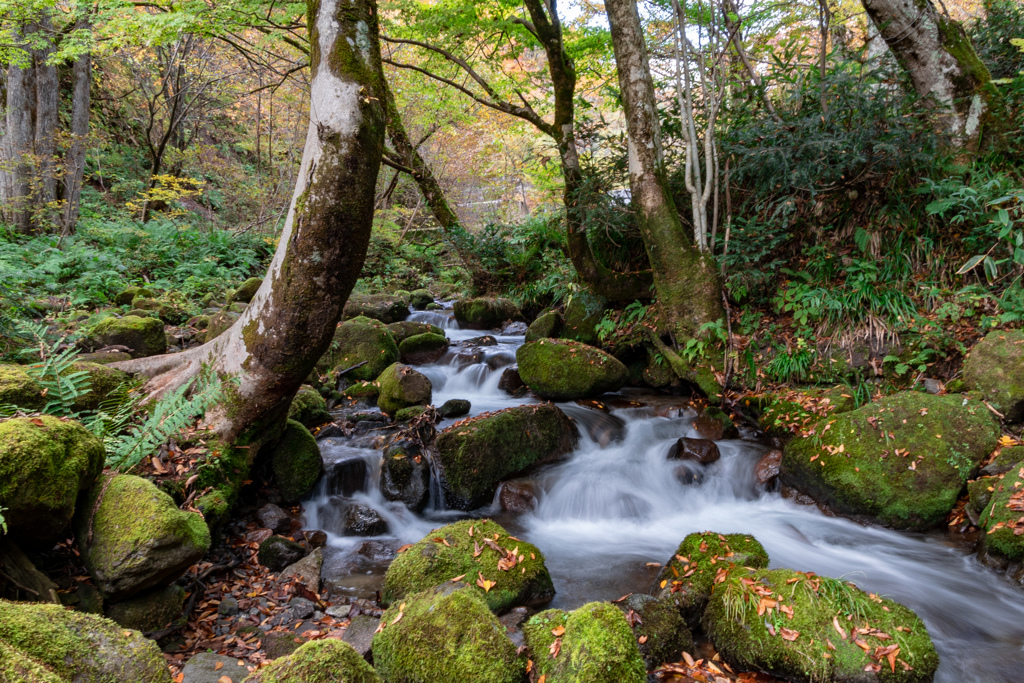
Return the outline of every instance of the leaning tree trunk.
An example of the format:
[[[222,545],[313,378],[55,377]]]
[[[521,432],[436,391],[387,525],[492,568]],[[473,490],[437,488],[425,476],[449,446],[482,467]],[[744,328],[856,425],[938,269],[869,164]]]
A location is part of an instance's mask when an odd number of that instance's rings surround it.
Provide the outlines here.
[[[977,150],[982,130],[982,124],[996,97],[988,70],[978,57],[962,26],[945,14],[940,14],[929,0],[863,0],[864,7],[899,63],[909,73],[917,94],[930,100],[939,110],[937,121],[940,129],[954,146]]]
[[[345,303],[361,271],[371,231],[375,185],[382,154],[385,129],[384,98],[376,0],[309,0],[311,87],[310,121],[298,179],[279,245],[260,289],[234,326],[205,345],[176,354],[126,361],[113,367],[151,377],[145,388],[150,398],[194,380],[204,364],[228,379],[229,397],[208,412],[205,420],[224,443],[249,446],[253,457],[259,445],[272,439],[285,418],[292,397],[330,344]]]
[[[81,193],[84,178],[86,147],[86,139],[89,132],[92,67],[91,55],[87,53],[77,59],[73,68],[74,83],[72,99],[71,144],[67,154],[67,163],[64,178],[64,192],[65,202],[62,220],[62,231],[64,235],[73,233],[79,217]]]
[[[698,336],[702,324],[722,319],[721,288],[717,270],[710,254],[702,251],[690,240],[680,220],[665,178],[660,137],[660,128],[653,86],[643,34],[635,0],[605,0],[611,31],[613,46],[626,118],[630,182],[632,198],[638,210],[639,224],[653,273],[654,283],[660,305],[678,341]]]

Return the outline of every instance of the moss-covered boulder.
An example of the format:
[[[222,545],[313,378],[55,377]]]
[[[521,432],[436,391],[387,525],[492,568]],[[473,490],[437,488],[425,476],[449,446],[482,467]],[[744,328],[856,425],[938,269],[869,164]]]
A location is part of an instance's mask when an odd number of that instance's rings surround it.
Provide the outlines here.
[[[233,326],[240,316],[240,314],[225,309],[217,312],[209,318],[204,339],[204,341],[209,342],[222,334]]]
[[[562,330],[564,322],[560,313],[556,311],[548,311],[534,320],[528,328],[525,337],[525,342],[533,342],[548,338],[557,338],[560,334]]]
[[[722,535],[714,532],[707,531],[687,535],[671,558],[665,564],[654,581],[650,592],[654,597],[671,602],[691,628],[698,627],[720,570],[735,566],[745,566],[755,568],[766,568],[769,562],[768,554],[760,543],[752,536],[741,534]]]
[[[380,392],[380,388],[379,383],[361,381],[353,384],[342,391],[342,395],[349,399],[350,401],[361,402],[371,406],[376,405]]]
[[[980,523],[985,532],[983,539],[985,551],[1012,561],[1024,561],[1024,456],[1018,463],[1003,474],[978,480],[970,485],[971,502],[978,511]],[[1013,450],[1024,450],[1024,446]]]
[[[410,595],[457,579],[478,593],[491,610],[500,613],[520,605],[542,604],[554,597],[554,588],[541,551],[531,544],[510,537],[505,529],[490,520],[463,520],[435,530],[400,554],[387,570],[380,600],[386,605],[395,605]]]
[[[758,423],[767,434],[782,436],[799,433],[817,421],[830,415],[850,412],[856,408],[855,402],[846,387],[837,386],[830,388],[807,388],[774,393],[758,397],[757,402],[764,408]]]
[[[995,449],[1000,432],[999,426],[983,403],[960,396],[937,396],[906,391],[868,404],[857,410],[822,419],[811,426],[804,436],[794,438],[785,449],[780,476],[781,481],[840,513],[866,519],[899,529],[925,529],[940,523],[951,510],[970,473]]]
[[[435,464],[440,471],[444,492],[449,505],[462,509],[473,509],[491,502],[500,482],[537,465],[553,462],[572,451],[578,440],[577,427],[553,404],[534,404],[514,407],[491,413],[486,413],[462,420],[442,431],[436,439],[437,454]]]
[[[276,660],[264,667],[258,669],[245,679],[245,683],[384,683],[363,657],[348,644],[340,640],[330,639],[307,642],[290,655]]]
[[[582,342],[589,345],[594,345],[598,343],[598,337],[595,327],[601,321],[608,306],[608,302],[605,298],[586,291],[581,291],[574,295],[565,309],[564,316],[564,323],[561,333],[561,337]]]
[[[585,605],[569,613],[559,610],[549,610],[535,615],[527,620],[523,627],[524,636],[535,668],[547,683],[645,683],[647,678],[645,665],[633,633],[622,611],[610,604],[596,602]]]
[[[860,591],[853,584],[786,569],[757,570],[735,567],[714,589],[703,620],[705,630],[723,659],[739,670],[759,670],[790,681],[804,682],[869,683],[874,682],[915,683],[931,681],[940,662],[924,624],[913,612],[899,603]]]
[[[230,299],[231,303],[239,302],[247,304],[250,303],[262,284],[263,279],[259,277],[253,277],[246,280],[235,290]]]
[[[122,602],[108,604],[105,611],[107,617],[122,627],[145,632],[154,632],[165,628],[183,617],[183,610],[186,594],[185,589],[176,584],[151,590]]]
[[[328,351],[317,364],[317,370],[324,373],[334,368],[341,370],[350,368],[365,362],[362,366],[354,368],[345,374],[345,379],[353,381],[374,381],[384,369],[399,359],[399,349],[392,334],[384,323],[364,316],[360,316],[345,322],[338,326]]]
[[[126,346],[133,358],[146,357],[166,353],[167,343],[163,322],[156,318],[146,318],[130,315],[122,318],[107,318],[98,323],[93,329],[90,335],[90,343],[95,348],[110,346]]]
[[[518,349],[516,355],[521,378],[537,395],[551,400],[564,401],[594,397],[606,392],[615,391],[625,385],[628,380],[628,370],[619,360],[595,347],[572,341],[547,339],[525,344]]]
[[[444,336],[444,331],[440,328],[431,324],[406,320],[387,325],[388,330],[391,332],[397,344],[412,336],[430,333],[438,335]]]
[[[372,650],[375,665],[380,675],[389,683],[438,683],[442,681],[476,681],[492,683],[521,683],[526,665],[517,655],[515,646],[506,634],[503,627],[475,590],[449,585],[405,596],[401,603],[393,604],[381,617],[382,630],[374,636]]]
[[[497,328],[505,321],[522,319],[522,315],[518,308],[512,301],[502,298],[476,298],[457,301],[454,305],[454,315],[456,320],[462,328],[484,330]]]
[[[77,412],[93,411],[99,408],[101,403],[123,384],[131,382],[131,377],[128,373],[95,362],[76,362],[67,370],[68,374],[82,372],[86,373],[88,392],[80,395],[73,404],[73,409]]]
[[[51,543],[60,538],[71,520],[79,493],[93,485],[103,468],[104,450],[102,442],[76,421],[64,421],[48,415],[38,418],[17,418],[0,422],[0,507],[11,533],[23,543],[34,547]]]
[[[114,296],[114,303],[118,306],[129,306],[138,297],[143,297],[152,298],[158,295],[153,290],[143,287],[129,287]]]
[[[331,416],[327,409],[327,403],[317,390],[308,385],[302,385],[294,397],[289,409],[288,418],[297,421],[308,428],[312,428],[331,421]]]
[[[406,422],[420,416],[427,410],[427,406],[418,405],[404,408],[397,410],[394,414],[394,418],[395,422]]]
[[[124,600],[149,589],[169,584],[203,556],[209,548],[211,540],[209,530],[202,516],[196,513],[179,510],[173,499],[148,480],[132,475],[106,476],[96,483],[84,498],[74,518],[74,529],[82,559],[94,580],[107,599],[114,601]]]
[[[471,409],[471,402],[464,399],[449,399],[437,409],[438,415],[443,418],[449,418],[460,417],[469,413]]]
[[[403,408],[419,405],[427,405],[431,403],[432,395],[432,386],[430,381],[425,375],[406,365],[395,363],[385,369],[378,378],[379,392],[377,402],[382,411],[390,415]]]
[[[634,593],[616,604],[625,614],[631,626],[647,669],[651,670],[664,663],[680,661],[682,652],[693,652],[694,641],[690,630],[676,605],[670,598],[656,598],[647,594]]]
[[[161,653],[155,642],[145,638],[138,631],[127,631],[113,622],[98,616],[66,609],[58,605],[15,603],[0,600],[0,680],[13,683],[59,681],[71,683],[171,683],[171,676]],[[20,677],[17,671],[32,671],[31,677]],[[35,677],[39,671],[46,671],[45,676]]]
[[[409,303],[415,310],[424,310],[429,304],[434,303],[434,298],[430,291],[426,289],[417,289],[410,292]]]
[[[449,345],[449,340],[443,335],[431,333],[412,335],[404,340],[398,345],[403,363],[421,364],[434,363],[447,352]]]
[[[972,349],[964,365],[963,377],[966,390],[980,391],[988,402],[1005,415],[1008,422],[1024,422],[1024,330],[997,330],[990,333]]]
[[[167,324],[174,325],[182,324],[188,320],[189,316],[188,312],[177,302],[160,299],[155,299],[143,297],[138,297],[132,301],[130,315],[144,312],[147,316],[157,317]]]
[[[260,564],[275,572],[280,572],[289,566],[302,559],[305,554],[304,548],[299,544],[286,537],[274,535],[260,543],[257,556]]]
[[[353,295],[349,297],[344,309],[344,319],[350,319],[358,317],[365,317],[380,321],[385,324],[401,321],[409,316],[409,307],[407,301],[400,297],[386,294],[377,295]]]
[[[270,463],[275,485],[286,503],[297,503],[312,491],[323,470],[323,463],[316,440],[305,426],[290,418],[281,437],[269,452]]]
[[[13,405],[27,411],[34,411],[43,408],[48,400],[43,394],[43,387],[27,373],[23,366],[3,364],[0,367],[0,406]]]
[[[87,353],[80,354],[78,358],[80,362],[86,362],[100,364],[104,365],[124,361],[131,360],[132,356],[128,352],[114,351],[105,351],[107,352]]]

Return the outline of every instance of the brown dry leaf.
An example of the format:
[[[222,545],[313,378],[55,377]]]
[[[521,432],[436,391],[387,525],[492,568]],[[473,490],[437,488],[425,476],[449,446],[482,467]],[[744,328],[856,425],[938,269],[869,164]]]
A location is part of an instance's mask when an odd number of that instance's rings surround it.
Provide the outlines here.
[[[478,543],[474,542],[474,549],[473,556],[474,558],[479,557],[482,552],[482,548],[480,547]]]
[[[454,577],[449,580],[453,583],[456,583],[462,580],[466,575],[467,574],[463,574],[456,577]]]
[[[800,634],[801,633],[795,630],[782,627],[780,630],[780,634],[783,639],[791,642],[796,641]]]
[[[230,677],[226,676],[222,676],[218,679],[217,683],[233,683],[233,681]]]
[[[405,544],[398,549],[397,552],[400,553],[404,552],[411,548],[413,544]]]
[[[550,653],[552,658],[557,658],[560,652],[561,644],[561,638],[557,638],[552,643],[549,648]]]
[[[837,617],[833,617],[833,625],[835,629],[845,641],[847,635],[844,629],[840,625]]]
[[[43,426],[44,424],[43,420],[37,417],[31,418],[31,423],[37,426]]]
[[[481,572],[478,572],[478,579],[476,583],[477,585],[485,590],[485,593],[490,591],[489,590],[496,585],[496,582],[484,579]]]
[[[403,618],[404,614],[401,610],[391,623],[391,625],[393,625],[397,623]]]
[[[789,619],[793,619],[794,612],[792,607],[787,605],[779,605],[779,609],[782,613],[786,614]]]
[[[217,662],[214,668],[216,672],[222,668],[223,668],[223,662]]]
[[[648,635],[643,635],[638,638],[638,643],[642,644],[646,643],[648,639]]]

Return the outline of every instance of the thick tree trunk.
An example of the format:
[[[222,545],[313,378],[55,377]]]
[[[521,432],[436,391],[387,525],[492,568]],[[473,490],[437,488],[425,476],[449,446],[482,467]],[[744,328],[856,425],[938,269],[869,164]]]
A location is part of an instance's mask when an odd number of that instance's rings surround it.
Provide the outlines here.
[[[929,99],[938,109],[938,126],[954,146],[977,149],[984,119],[992,107],[995,96],[988,70],[978,57],[962,26],[945,14],[940,14],[929,0],[863,0],[864,7],[901,66],[908,72],[918,94]]]
[[[386,130],[376,0],[308,0],[312,72],[310,121],[299,176],[278,248],[261,287],[235,326],[205,345],[176,354],[133,360],[114,365],[118,368],[151,377],[146,386],[150,398],[194,380],[205,363],[231,384],[229,398],[208,412],[205,420],[224,443],[251,446],[250,454],[274,435],[284,420],[292,397],[330,344],[345,302],[361,271],[370,235],[374,203],[374,192]]]
[[[79,217],[81,193],[85,169],[86,141],[89,132],[92,67],[91,55],[85,54],[76,61],[73,68],[74,84],[73,88],[71,130],[72,142],[67,153],[66,170],[64,177],[64,192],[65,202],[62,220],[62,229],[64,236],[73,233]]]
[[[696,337],[702,324],[718,320],[722,317],[720,281],[712,256],[698,249],[687,236],[667,187],[663,165],[658,115],[644,38],[635,0],[604,0],[609,20],[627,127],[630,186],[653,275],[658,300],[678,340]]]
[[[2,161],[5,178],[2,201],[5,220],[22,233],[30,233],[32,228],[30,201],[30,186],[31,168],[28,162],[32,151],[32,110],[30,104],[32,94],[32,67],[24,68],[12,64],[8,69],[6,95],[6,127],[2,149]]]
[[[52,43],[48,41],[45,47],[35,50],[33,55],[35,76],[34,80],[35,98],[34,153],[36,166],[35,171],[37,186],[34,202],[38,208],[38,227],[50,229],[56,226],[57,217],[54,205],[57,199],[56,156],[56,143],[58,122],[59,88],[56,66],[47,64],[53,50]],[[53,30],[50,18],[45,18],[37,27],[41,35],[52,35]]]

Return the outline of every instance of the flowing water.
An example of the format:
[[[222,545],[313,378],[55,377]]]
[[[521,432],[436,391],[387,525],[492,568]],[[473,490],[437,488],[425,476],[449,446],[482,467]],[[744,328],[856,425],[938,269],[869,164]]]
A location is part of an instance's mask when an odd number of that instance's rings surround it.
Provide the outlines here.
[[[580,425],[580,445],[568,459],[531,476],[538,503],[532,512],[512,517],[495,504],[473,514],[491,517],[543,551],[557,591],[553,606],[570,609],[581,604],[648,590],[657,570],[645,567],[648,562],[665,562],[688,532],[752,533],[768,550],[772,565],[849,579],[865,590],[887,596],[914,609],[925,622],[941,658],[937,681],[945,683],[1007,683],[1024,681],[1024,592],[959,548],[944,533],[908,534],[825,516],[814,507],[799,505],[758,487],[752,470],[766,448],[751,440],[718,441],[722,459],[706,467],[692,466],[696,480],[684,485],[677,468],[691,466],[664,458],[669,446],[681,436],[695,436],[690,420],[696,413],[682,400],[627,391],[597,408],[564,403],[561,408]],[[379,586],[387,559],[398,544],[417,541],[433,529],[465,514],[443,510],[435,483],[430,504],[423,515],[414,515],[400,504],[386,502],[376,488],[380,459],[371,432],[360,437],[323,439],[321,447],[327,469],[347,476],[326,477],[304,508],[306,528],[323,528],[331,537],[324,577],[338,590],[366,596]],[[455,344],[483,333],[459,329],[448,313],[419,312],[409,318],[442,326],[454,345],[439,362],[418,368],[433,382],[435,406],[453,397],[472,401],[472,415],[532,401],[512,398],[497,388],[502,369],[511,364],[522,337],[496,337],[498,345],[461,349]],[[366,538],[341,536],[330,512],[331,495],[345,494],[374,508],[388,523],[390,533],[365,546]]]

